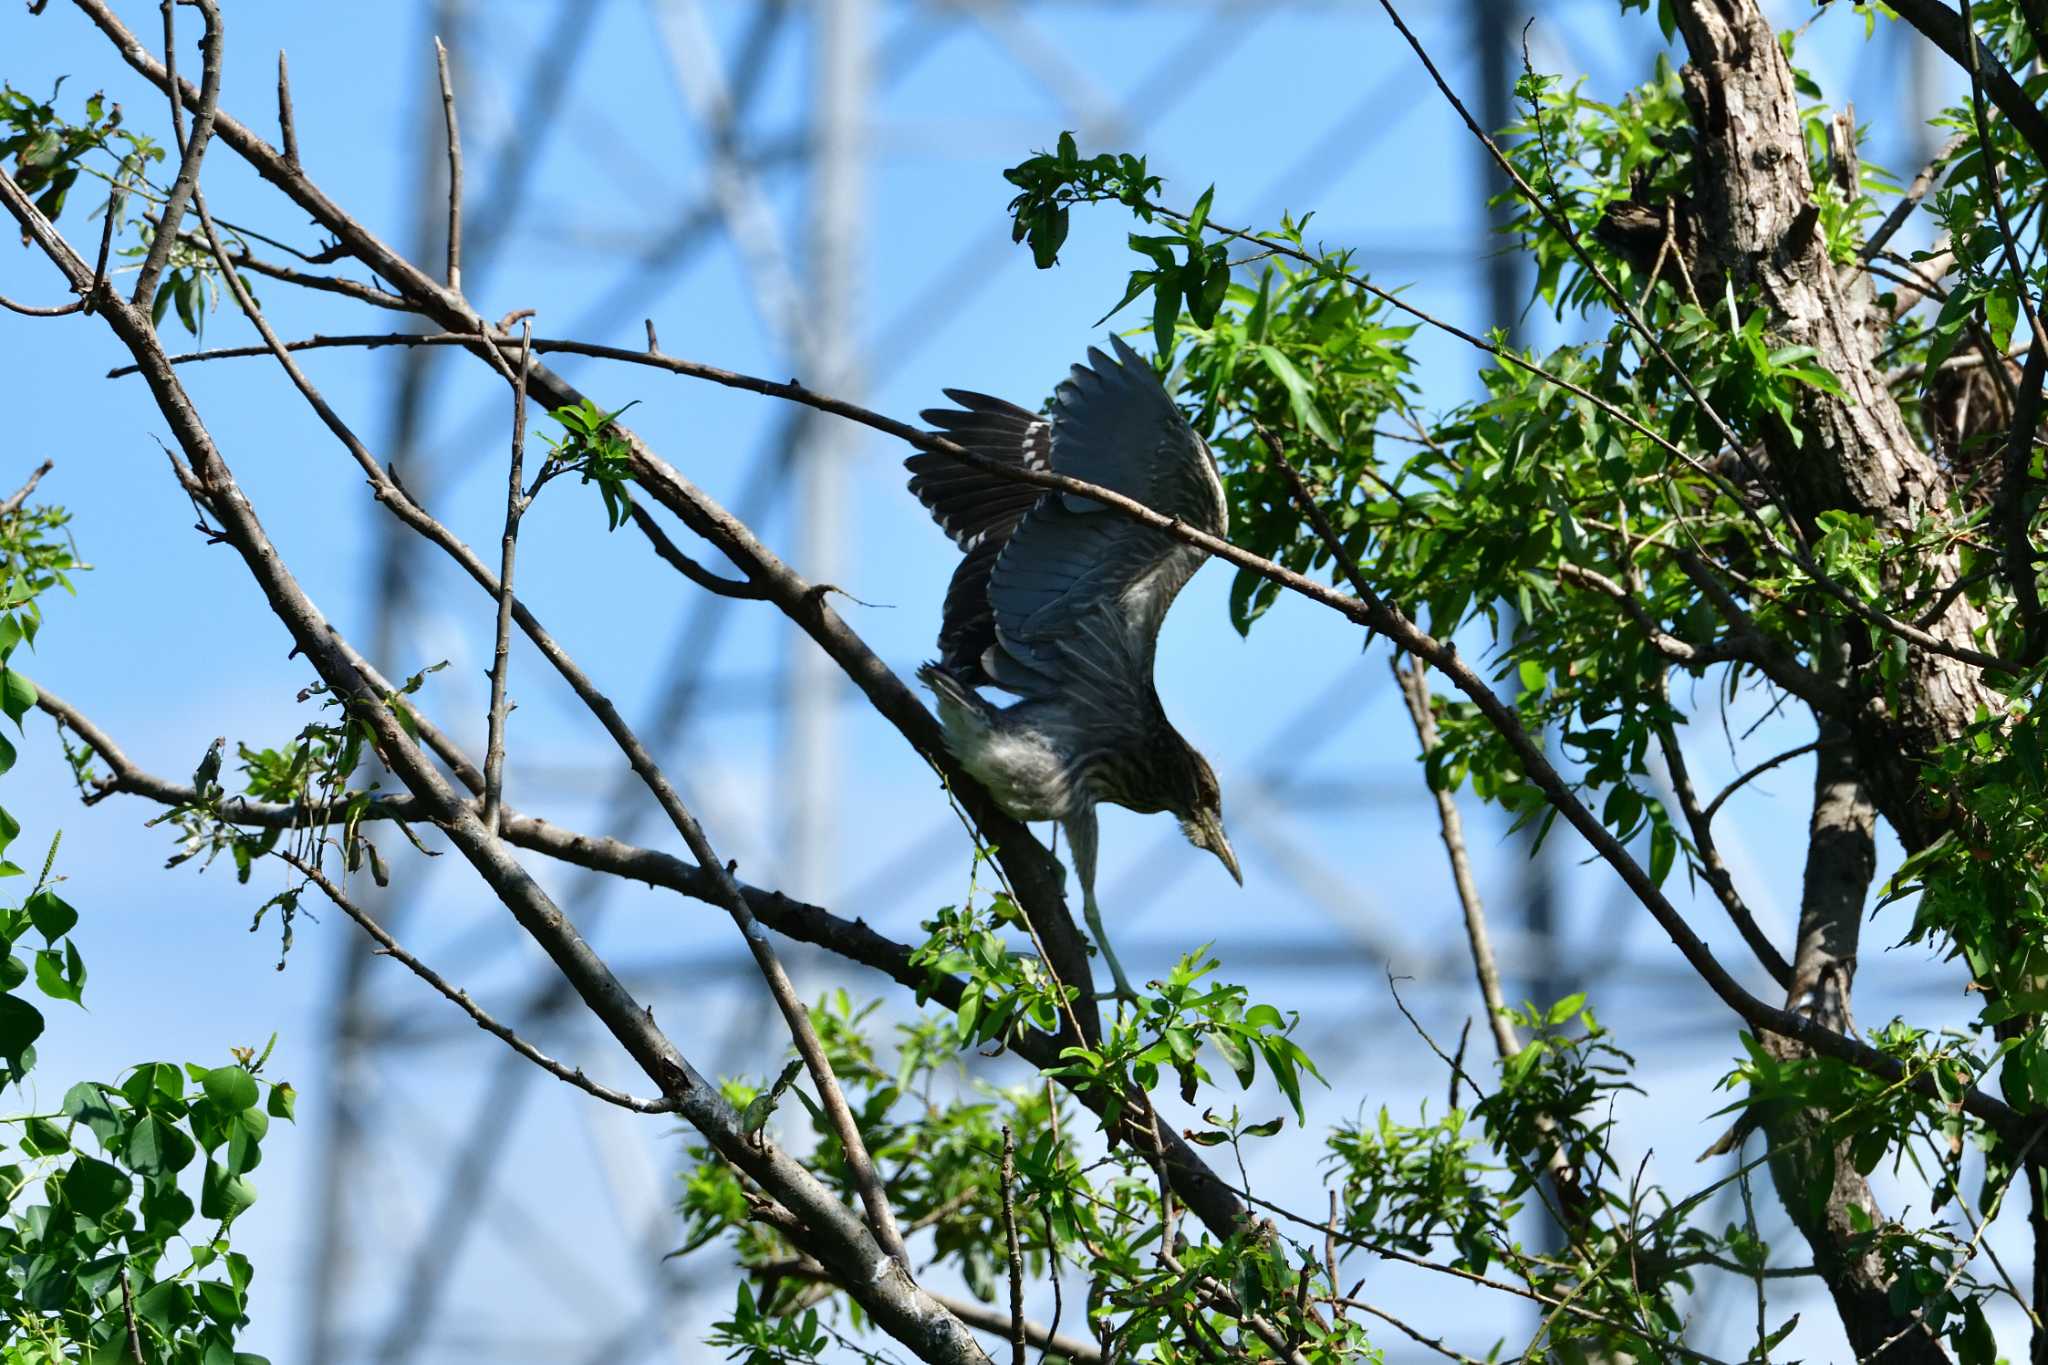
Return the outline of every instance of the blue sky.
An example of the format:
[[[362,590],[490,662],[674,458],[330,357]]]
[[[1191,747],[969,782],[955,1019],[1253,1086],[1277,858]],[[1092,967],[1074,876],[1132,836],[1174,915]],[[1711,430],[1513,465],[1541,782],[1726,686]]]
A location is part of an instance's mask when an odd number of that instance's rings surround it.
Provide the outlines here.
[[[1132,99],[1115,145],[1148,152],[1176,203],[1215,181],[1218,220],[1253,223],[1314,209],[1325,241],[1355,243],[1373,276],[1465,325],[1485,325],[1476,165],[1464,135],[1375,7],[1322,4],[1224,23],[1207,6],[1050,4],[1025,11],[1018,31],[882,5],[856,326],[873,406],[906,418],[956,384],[1035,403],[1091,342],[1130,265],[1114,213],[1079,214],[1060,268],[1038,273],[1007,239],[1001,168],[1081,122],[1051,91],[1098,115]],[[1255,997],[1295,1008],[1333,1087],[1310,1095],[1312,1130],[1376,1109],[1441,1104],[1444,1076],[1390,1008],[1388,970],[1439,1037],[1476,1009],[1433,817],[1383,657],[1326,613],[1283,602],[1245,642],[1226,623],[1228,572],[1212,565],[1190,587],[1161,642],[1160,689],[1178,725],[1216,760],[1248,884],[1242,892],[1159,818],[1105,816],[1103,902],[1134,975],[1209,940]],[[77,807],[47,727],[34,726],[7,797],[33,845],[58,829],[91,977],[87,1011],[55,1020],[39,1074],[50,1088],[157,1055],[210,1060],[279,1032],[272,1070],[304,1093],[298,1130],[273,1137],[240,1240],[261,1266],[251,1347],[296,1359],[307,1308],[312,1189],[332,1098],[352,1095],[372,1136],[345,1192],[354,1239],[342,1317],[381,1333],[442,1186],[448,1136],[469,1126],[496,1048],[388,962],[371,963],[370,1026],[410,1041],[347,1077],[326,1068],[330,992],[353,931],[336,915],[302,923],[287,967],[247,918],[281,878],[161,870],[166,840],[133,802]],[[123,357],[99,324],[0,317],[14,473],[54,457],[46,494],[72,509],[88,573],[75,601],[54,602],[33,670],[158,772],[187,773],[213,736],[281,743],[309,718],[293,696],[310,678],[229,551],[203,545],[154,440],[165,431],[139,383],[99,377]],[[539,331],[632,345],[652,315],[667,351],[782,378],[791,366],[722,236],[675,269],[635,272],[634,254],[703,201],[708,171],[645,4],[588,3],[586,48],[550,126],[528,127],[530,62],[556,6],[505,0],[458,29],[473,232],[506,131],[518,128],[532,190],[494,269],[471,284],[483,312],[535,307]],[[484,1117],[501,1158],[420,1360],[509,1359],[507,1336],[564,1361],[641,1312],[658,1278],[678,1143],[666,1130],[537,1086],[519,1111]],[[230,4],[225,107],[268,132],[275,50],[289,49],[304,162],[323,188],[394,242],[410,241],[422,111],[433,81],[428,6],[376,2],[347,8]],[[1680,1190],[1720,1173],[1691,1161],[1712,1139],[1735,1025],[1648,924],[1562,836],[1553,850],[1565,975],[1584,978],[1646,1073],[1630,1150]],[[379,517],[352,467],[266,361],[188,368],[184,378],[291,566],[340,628],[367,641]],[[694,590],[658,567],[629,532],[608,536],[590,491],[559,484],[527,518],[520,592],[632,717],[654,705]],[[792,890],[911,938],[920,918],[963,892],[968,857],[928,771],[876,717],[844,708],[837,868]],[[668,759],[719,847],[752,881],[783,883],[777,673],[794,635],[769,607],[740,603],[706,664],[707,703]],[[723,918],[704,907],[621,889],[591,933],[647,990],[659,1017],[706,1070],[769,1070],[762,994]],[[861,433],[847,450],[848,552],[833,572],[848,621],[901,670],[928,654],[952,550],[903,489],[897,448]],[[645,372],[563,365],[691,477],[732,506],[779,414],[759,400]],[[623,766],[537,657],[514,652],[511,800],[588,828]],[[536,955],[461,871],[407,859],[396,918],[409,944],[524,1023]],[[446,365],[430,405],[436,510],[475,546],[494,545],[501,512],[505,401],[481,368]],[[420,626],[386,671],[451,660],[425,694],[447,726],[481,750],[490,604],[442,564],[419,561]],[[163,110],[60,0],[40,20],[0,9],[0,76],[33,93],[67,72],[74,99],[102,83],[137,122],[161,129]],[[1810,768],[1796,763],[1754,786],[1729,812],[1736,872],[1769,927],[1792,923]],[[1647,75],[1655,25],[1590,1],[1538,8],[1534,60],[1610,96]],[[1847,11],[1820,21],[1802,58],[1868,122],[1886,122],[1910,94],[1895,42],[1867,48]],[[1961,1018],[1960,973],[1914,954],[1872,952],[1858,986],[1861,1020]],[[380,450],[397,366],[392,355],[325,352],[306,365],[338,409]],[[1372,1278],[1473,1352],[1535,1325],[1516,1303],[1473,1303],[1377,1269]],[[219,147],[205,172],[214,211],[310,248],[309,226]],[[760,140],[801,128],[809,55],[798,16],[761,88]],[[1467,802],[1475,853],[1510,957],[1520,856],[1488,813]],[[388,317],[267,285],[259,292],[285,335],[384,329]],[[1417,338],[1425,405],[1441,409],[1474,392],[1472,354],[1427,332]],[[1289,1130],[1252,1169],[1263,1193],[1312,1199],[1314,1139]],[[1461,6],[1434,0],[1409,16],[1470,98]],[[630,1076],[602,1038],[558,1019],[531,1023],[548,1048],[622,1083]],[[0,293],[48,301],[56,284],[30,252],[1,250]],[[1786,1297],[1807,1313],[1787,1351],[1826,1360],[1840,1347],[1824,1305]],[[800,265],[802,178],[772,170],[763,183]],[[1716,785],[1735,770],[1703,691],[1697,780]],[[683,1342],[721,1306],[720,1288],[658,1314]],[[791,955],[808,988],[878,986],[800,953]],[[798,543],[788,496],[756,528],[784,554]],[[1742,747],[1750,761],[1809,736],[1773,721]],[[710,4],[710,25],[729,54],[750,7]],[[679,1358],[652,1325],[614,1359]],[[1732,963],[1740,947],[1707,903],[1693,921]],[[1742,1285],[1730,1285],[1732,1320],[1704,1349],[1741,1349]],[[118,7],[157,46],[155,4]],[[222,315],[207,340],[242,342],[247,326]],[[1895,911],[1870,931],[1873,949],[1901,932]]]

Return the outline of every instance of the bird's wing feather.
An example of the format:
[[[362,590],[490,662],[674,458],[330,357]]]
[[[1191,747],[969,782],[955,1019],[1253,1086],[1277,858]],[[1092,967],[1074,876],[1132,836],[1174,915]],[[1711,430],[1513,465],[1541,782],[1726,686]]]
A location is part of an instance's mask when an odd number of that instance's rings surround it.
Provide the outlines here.
[[[1063,494],[1038,499],[998,553],[987,585],[997,646],[984,655],[984,669],[999,685],[1023,695],[1076,701],[1075,692],[1136,722],[1137,708],[1151,701],[1151,669],[1157,634],[1173,598],[1205,559],[1203,552],[1083,497]],[[1088,366],[1077,366],[1056,392],[1049,451],[1052,470],[1124,494],[1178,520],[1220,535],[1227,530],[1227,509],[1212,457],[1143,358],[1114,336],[1115,360],[1092,348]]]
[[[997,644],[995,620],[989,604],[988,581],[999,551],[1044,491],[963,464],[949,456],[920,451],[904,461],[912,476],[909,487],[966,554],[949,584],[939,639],[941,662],[970,687],[989,680],[981,660]],[[926,410],[921,417],[949,439],[994,461],[1043,471],[1051,469],[1049,421],[1001,399],[966,390],[948,389],[944,392],[963,408]]]

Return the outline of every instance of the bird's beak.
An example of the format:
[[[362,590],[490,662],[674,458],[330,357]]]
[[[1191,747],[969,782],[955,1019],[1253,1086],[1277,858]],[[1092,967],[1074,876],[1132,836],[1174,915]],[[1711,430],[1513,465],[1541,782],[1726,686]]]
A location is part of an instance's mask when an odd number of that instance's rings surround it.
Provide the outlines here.
[[[1216,821],[1208,831],[1213,841],[1209,846],[1230,873],[1239,886],[1243,886],[1243,877],[1237,858],[1220,821]]]

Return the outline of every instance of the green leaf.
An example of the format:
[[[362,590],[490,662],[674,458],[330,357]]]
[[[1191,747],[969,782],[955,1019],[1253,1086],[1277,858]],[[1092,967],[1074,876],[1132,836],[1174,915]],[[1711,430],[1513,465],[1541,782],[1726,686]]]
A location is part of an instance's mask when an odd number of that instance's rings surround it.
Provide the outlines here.
[[[1649,866],[1648,870],[1653,881],[1660,887],[1674,866],[1677,852],[1677,838],[1674,830],[1664,820],[1655,820],[1651,826]]]
[[[271,1116],[295,1122],[295,1104],[296,1092],[289,1082],[280,1082],[273,1085],[268,1099],[267,1110]]]
[[[240,1175],[230,1173],[219,1163],[209,1158],[202,1184],[200,1210],[201,1216],[226,1222],[230,1221],[256,1202],[257,1195],[253,1185]]]
[[[1155,287],[1155,303],[1153,323],[1155,345],[1159,356],[1167,356],[1173,348],[1174,331],[1180,308],[1181,298],[1179,282],[1162,277]]]
[[[99,1086],[88,1082],[82,1082],[72,1086],[65,1095],[61,1111],[72,1121],[86,1124],[103,1147],[109,1145],[122,1128],[122,1121],[113,1104]]]
[[[1965,1308],[1962,1328],[1953,1339],[1956,1348],[1959,1365],[1995,1365],[1998,1357],[1997,1342],[1984,1313],[1981,1300],[1971,1300]]]
[[[127,1164],[139,1174],[147,1176],[173,1174],[184,1169],[196,1154],[196,1145],[190,1136],[174,1124],[154,1115],[146,1114],[138,1120],[130,1134],[125,1150]]]
[[[1210,1041],[1236,1076],[1242,1086],[1248,1087],[1256,1076],[1256,1055],[1238,1039],[1226,1032],[1218,1031],[1210,1035]]]
[[[26,676],[10,668],[0,668],[0,710],[16,723],[19,729],[23,717],[36,705],[38,698],[37,690]]]
[[[1557,1001],[1548,1010],[1545,1019],[1546,1027],[1557,1028],[1570,1020],[1582,1010],[1587,998],[1585,992],[1576,992]]]
[[[30,1118],[25,1125],[21,1140],[22,1149],[32,1156],[51,1156],[69,1150],[70,1144],[62,1129],[48,1119],[40,1116]]]
[[[64,1174],[62,1185],[65,1202],[90,1221],[97,1222],[115,1210],[124,1207],[133,1190],[132,1181],[112,1164],[81,1155]]]
[[[82,1004],[80,984],[67,978],[63,956],[50,948],[36,952],[36,975],[38,988],[50,998]]]
[[[48,888],[37,892],[29,898],[23,907],[33,925],[43,936],[46,942],[52,946],[78,923],[79,913]]]
[[[1336,446],[1337,442],[1324,420],[1316,404],[1311,386],[1287,356],[1271,344],[1258,344],[1253,349],[1261,361],[1287,391],[1292,411],[1297,423],[1331,446]]]
[[[15,995],[0,995],[0,1058],[17,1065],[26,1051],[43,1032],[45,1025],[44,1018],[36,1008]]]
[[[207,1071],[201,1082],[207,1097],[224,1110],[234,1112],[255,1107],[259,1097],[258,1084],[248,1071],[239,1066],[226,1066]]]

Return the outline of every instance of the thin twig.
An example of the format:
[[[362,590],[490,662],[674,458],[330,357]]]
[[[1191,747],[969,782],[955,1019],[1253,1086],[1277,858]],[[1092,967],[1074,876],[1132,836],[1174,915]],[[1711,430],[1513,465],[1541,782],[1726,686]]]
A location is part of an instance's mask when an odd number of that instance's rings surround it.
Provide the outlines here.
[[[763,589],[748,581],[728,578],[711,571],[683,552],[673,541],[650,513],[627,494],[627,511],[633,523],[648,540],[656,555],[695,584],[719,596],[744,600],[763,600],[767,595]]]
[[[1505,1060],[1520,1054],[1523,1044],[1509,1016],[1491,943],[1483,902],[1472,871],[1464,837],[1461,816],[1451,791],[1431,783],[1431,789],[1438,812],[1440,836],[1445,847],[1464,919],[1468,948],[1498,1056]],[[1404,670],[1397,655],[1391,662],[1393,674],[1405,701],[1425,762],[1437,747],[1437,734],[1424,665],[1419,659]]]
[[[23,304],[11,299],[4,295],[0,295],[0,308],[25,316],[43,318],[52,318],[65,316],[81,311],[85,305],[85,298],[76,298],[62,305],[42,306]]]
[[[1023,1306],[1024,1284],[1024,1268],[1015,1215],[1014,1198],[1015,1167],[1013,1131],[1006,1124],[1002,1130],[1003,1141],[1000,1174],[1001,1207],[1006,1239],[1010,1297],[1010,1332],[1013,1365],[1026,1365],[1028,1337],[1026,1333]]]
[[[380,952],[409,969],[426,984],[462,1009],[479,1027],[507,1044],[512,1050],[551,1075],[603,1101],[642,1114],[675,1112],[676,1102],[667,1098],[646,1099],[628,1094],[590,1080],[580,1069],[550,1058],[475,1003],[466,990],[459,989],[397,942],[369,913],[360,907],[316,865],[281,847],[272,853],[311,883],[378,944]]]
[[[176,70],[175,0],[161,0],[165,45],[164,61],[172,115],[174,142],[182,154],[178,174],[164,203],[157,230],[139,273],[130,302],[147,310],[184,215],[197,189],[200,166],[213,131],[217,111],[221,74],[222,21],[216,0],[183,0],[201,9],[206,28],[201,40],[202,80],[189,140],[185,134],[182,102]]]
[[[1760,927],[1734,881],[1733,875],[1722,856],[1712,832],[1709,814],[1700,807],[1684,752],[1671,717],[1670,684],[1664,670],[1658,668],[1652,675],[1653,726],[1673,793],[1690,830],[1703,874],[1738,932],[1759,963],[1780,987],[1791,988],[1793,967]]]
[[[434,40],[440,89],[445,118],[449,182],[448,191],[446,283],[450,291],[458,295],[461,291],[461,268],[463,177],[463,161],[456,104],[447,50],[437,35]]]
[[[1886,246],[1932,189],[1943,165],[1960,150],[1968,140],[1968,133],[1958,133],[1945,142],[1908,186],[1901,198],[1884,220],[1859,249],[1858,257],[1868,263]]]
[[[1427,1349],[1463,1365],[1484,1365],[1480,1361],[1448,1346],[1441,1339],[1428,1336],[1384,1309],[1363,1300],[1352,1298],[1343,1298],[1338,1300],[1341,1307],[1355,1308],[1384,1321]]]
[[[124,1316],[130,1353],[135,1365],[149,1365],[143,1348],[128,1269],[124,1258],[119,1275],[122,1292]]]
[[[0,516],[7,516],[18,512],[46,474],[53,468],[54,463],[53,459],[46,459],[33,470],[19,489],[0,502]]]
[[[1040,1365],[1045,1365],[1045,1357],[1059,1339],[1059,1328],[1063,1313],[1063,1295],[1059,1244],[1054,1232],[1050,1204],[1041,1204],[1044,1237],[1048,1258],[1048,1276],[1053,1296],[1053,1314],[1040,1355]],[[1053,1119],[1057,1122],[1057,1105],[1053,1109]],[[1048,1100],[1053,1099],[1048,1088]]]
[[[126,196],[124,175],[117,177],[111,189],[104,212],[101,236],[97,251],[93,280],[81,300],[82,309],[89,317],[98,306],[107,282],[107,273],[118,210]]]
[[[1827,739],[1817,739],[1782,752],[1743,772],[1709,802],[1701,813],[1703,820],[1710,823],[1723,804],[1738,790],[1756,778],[1788,761],[1814,751],[1826,744],[1842,741]]]
[[[285,51],[280,47],[277,62],[277,102],[284,160],[293,170],[299,170],[301,166],[289,80],[287,57]]]
[[[522,323],[522,345],[514,388],[510,462],[498,584],[493,661],[491,670],[482,818],[488,834],[498,836],[505,758],[505,730],[508,711],[507,694],[515,562],[519,529],[527,501],[523,489],[523,455],[526,420],[526,390],[531,368],[531,325]]]

